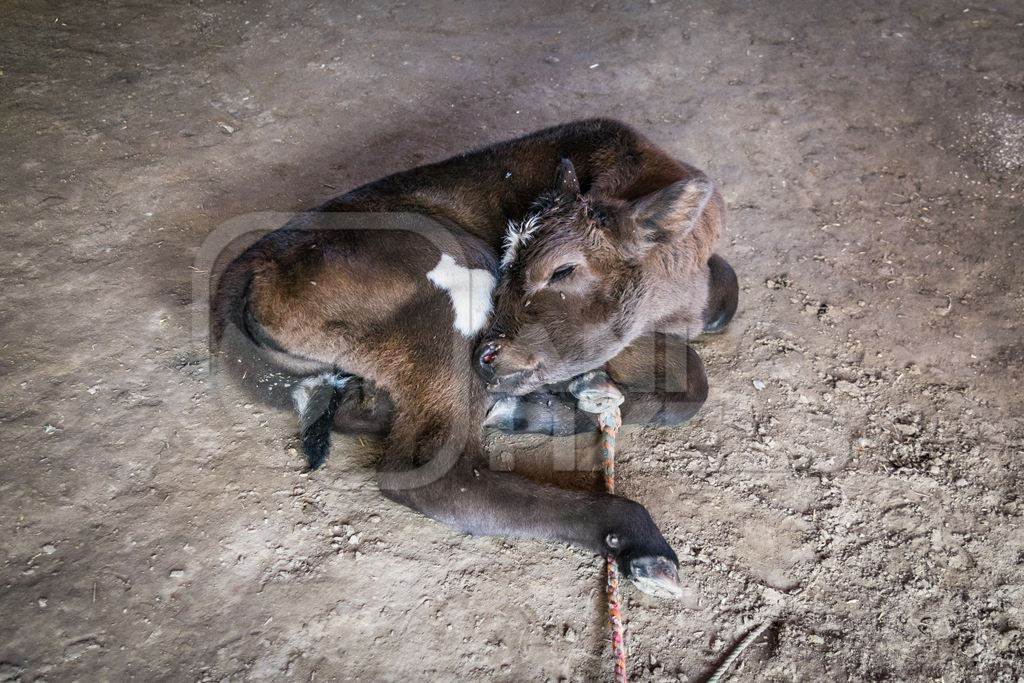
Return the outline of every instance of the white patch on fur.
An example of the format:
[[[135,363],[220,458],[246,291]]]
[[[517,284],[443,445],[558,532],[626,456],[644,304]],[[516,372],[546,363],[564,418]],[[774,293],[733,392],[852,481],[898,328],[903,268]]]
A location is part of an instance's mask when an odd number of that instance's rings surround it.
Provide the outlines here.
[[[539,226],[539,215],[533,215],[518,223],[509,219],[504,242],[504,248],[500,268],[505,269],[515,261],[519,248],[526,245],[536,232]]]
[[[292,392],[292,396],[296,409],[301,417],[305,414],[312,396],[319,388],[330,383],[337,390],[343,389],[351,378],[330,373],[323,373],[319,375],[305,378],[299,384]]]
[[[487,324],[491,312],[492,302],[492,294],[495,284],[495,279],[491,272],[483,269],[472,269],[459,265],[449,254],[442,254],[440,260],[433,270],[427,273],[427,279],[439,288],[447,291],[451,299],[454,315],[454,328],[464,336],[469,337],[473,336]]]

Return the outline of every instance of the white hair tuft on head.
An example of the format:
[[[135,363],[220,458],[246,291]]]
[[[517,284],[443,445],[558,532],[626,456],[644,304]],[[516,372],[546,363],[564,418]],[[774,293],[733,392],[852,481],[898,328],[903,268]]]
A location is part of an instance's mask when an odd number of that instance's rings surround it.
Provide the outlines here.
[[[516,259],[519,248],[527,244],[539,227],[539,214],[534,214],[519,222],[509,220],[504,242],[502,259],[500,264],[502,269],[509,267]]]

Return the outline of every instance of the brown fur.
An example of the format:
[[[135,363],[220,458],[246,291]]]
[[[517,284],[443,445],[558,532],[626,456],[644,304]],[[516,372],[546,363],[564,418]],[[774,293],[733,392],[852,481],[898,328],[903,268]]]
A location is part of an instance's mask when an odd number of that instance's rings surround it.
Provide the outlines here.
[[[659,331],[690,338],[704,330],[711,282],[708,262],[722,227],[723,201],[709,181],[694,170],[680,164],[673,166],[658,159],[658,178],[670,184],[635,200],[623,199],[638,183],[649,189],[649,182],[631,181],[621,168],[598,177],[584,193],[573,164],[566,159],[552,190],[541,198],[519,231],[512,230],[510,241],[519,245],[503,265],[492,323],[478,349],[482,374],[493,392],[526,394],[544,385],[565,380],[611,360],[641,335]]]

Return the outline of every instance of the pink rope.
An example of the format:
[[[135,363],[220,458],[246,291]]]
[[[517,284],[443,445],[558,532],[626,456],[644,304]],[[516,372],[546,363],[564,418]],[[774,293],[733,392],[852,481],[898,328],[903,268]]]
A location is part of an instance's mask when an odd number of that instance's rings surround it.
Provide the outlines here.
[[[615,491],[615,455],[618,431],[621,426],[620,406],[625,398],[604,372],[596,371],[580,377],[570,385],[570,391],[577,397],[579,409],[597,415],[602,434],[601,443],[603,471],[606,489],[612,495]],[[612,647],[616,683],[627,683],[627,654],[621,608],[620,587],[620,573],[617,562],[611,553],[606,558],[606,591],[609,619],[612,631]]]
[[[620,584],[620,574],[617,562],[611,554],[606,559],[606,589],[609,619],[612,631],[612,650],[614,658],[614,670],[615,680],[619,683],[626,683],[628,679],[626,670],[627,662],[627,655],[621,611]],[[621,417],[618,407],[607,409],[600,417],[602,432],[602,460],[606,490],[613,495],[615,491],[615,455],[618,430],[621,424]]]

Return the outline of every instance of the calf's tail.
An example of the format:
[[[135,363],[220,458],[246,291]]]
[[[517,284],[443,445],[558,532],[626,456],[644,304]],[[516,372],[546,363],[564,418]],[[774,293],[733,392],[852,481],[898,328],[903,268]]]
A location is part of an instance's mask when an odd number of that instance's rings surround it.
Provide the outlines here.
[[[331,429],[344,390],[354,378],[331,365],[290,354],[275,343],[254,317],[249,306],[249,294],[252,275],[251,264],[243,257],[231,263],[225,270],[218,282],[211,306],[210,351],[215,371],[227,373],[251,396],[263,403],[277,407],[295,409],[298,414],[301,447],[310,470],[321,466],[329,453]]]

